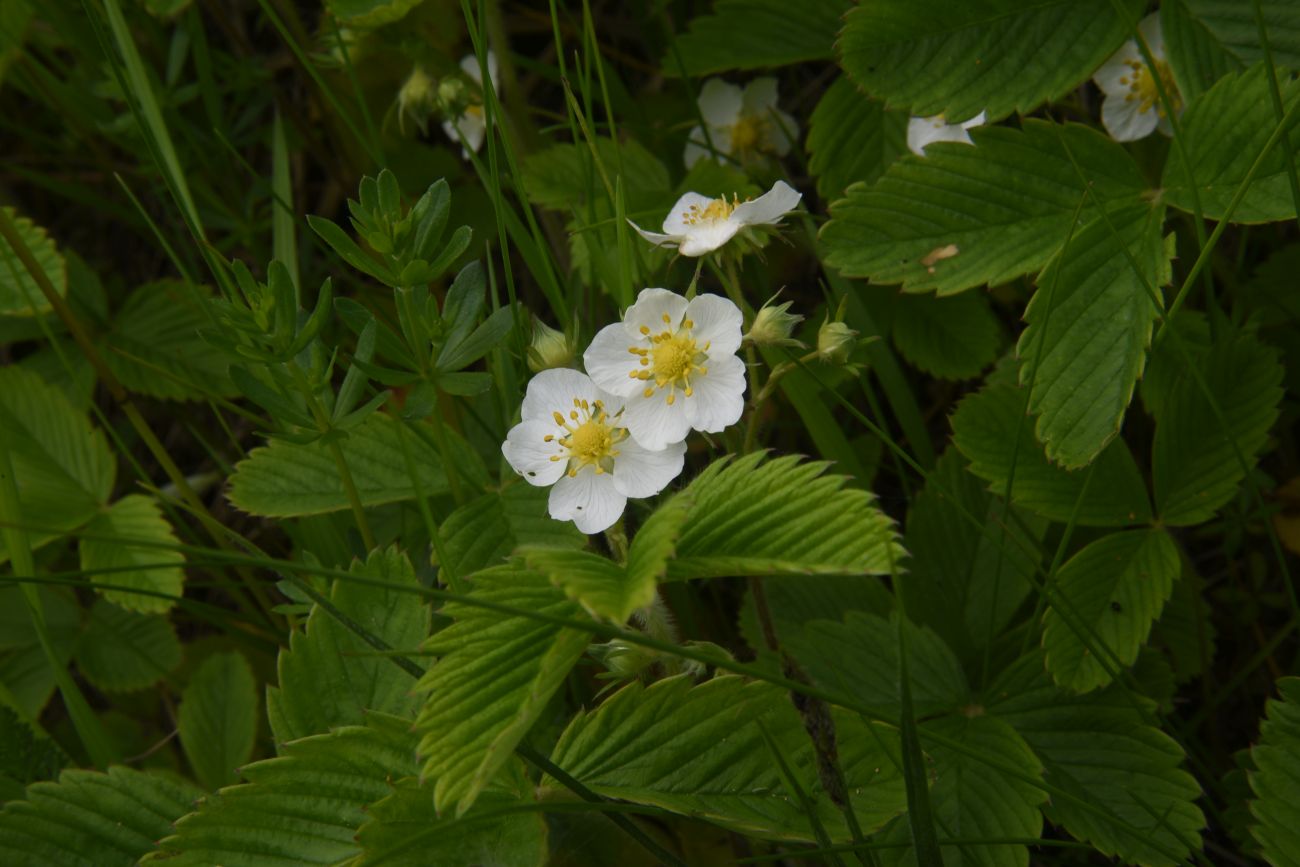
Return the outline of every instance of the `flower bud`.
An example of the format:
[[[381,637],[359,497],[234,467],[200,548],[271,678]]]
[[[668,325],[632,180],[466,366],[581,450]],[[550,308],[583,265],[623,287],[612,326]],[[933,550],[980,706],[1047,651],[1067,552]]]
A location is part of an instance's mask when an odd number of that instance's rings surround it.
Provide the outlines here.
[[[817,353],[820,359],[827,363],[841,365],[847,363],[855,345],[858,332],[848,327],[845,323],[827,318],[819,330],[817,344]]]
[[[437,104],[446,117],[459,117],[470,102],[470,96],[465,83],[460,78],[448,77],[437,86]]]
[[[745,338],[757,346],[802,346],[801,342],[791,337],[795,326],[805,318],[800,315],[787,312],[793,302],[785,302],[774,306],[763,305],[757,313]]]
[[[567,367],[573,363],[576,353],[575,347],[567,335],[550,327],[538,318],[534,317],[532,337],[527,353],[527,362],[529,367],[535,374],[547,369]]]
[[[399,129],[404,132],[404,123],[408,116],[423,131],[426,126],[428,118],[435,108],[437,96],[440,90],[435,79],[428,75],[418,63],[413,69],[398,93],[398,119]]]

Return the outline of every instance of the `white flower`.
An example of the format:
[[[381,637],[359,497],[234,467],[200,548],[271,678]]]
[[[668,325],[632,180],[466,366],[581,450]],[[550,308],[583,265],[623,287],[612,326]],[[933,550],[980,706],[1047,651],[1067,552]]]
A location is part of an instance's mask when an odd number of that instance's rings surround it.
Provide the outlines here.
[[[662,226],[663,234],[646,231],[628,220],[640,235],[655,245],[678,248],[681,255],[692,257],[702,256],[721,247],[747,226],[778,225],[782,217],[797,206],[803,195],[782,181],[777,181],[771,190],[754,200],[739,201],[737,196],[730,202],[724,197],[712,199],[694,192],[685,193],[671,209]]]
[[[521,411],[522,421],[510,430],[501,451],[514,470],[535,486],[552,486],[548,506],[550,516],[558,520],[572,520],[583,533],[600,533],[614,524],[622,514],[628,497],[641,498],[655,495],[683,470],[685,443],[678,441],[653,452],[628,437],[623,400],[600,390],[587,375],[568,369],[545,370],[529,382]]]
[[[458,117],[444,121],[442,127],[446,135],[452,140],[461,144],[463,158],[468,159],[471,152],[477,152],[482,146],[486,132],[486,122],[483,104],[476,100],[470,103]],[[459,66],[467,77],[482,88],[483,84],[479,62],[476,55],[471,54],[463,58]],[[487,51],[487,60],[489,78],[495,93],[497,89],[498,64],[494,51]]]
[[[646,449],[658,450],[684,439],[691,429],[718,433],[739,419],[744,407],[745,369],[736,353],[741,343],[742,314],[734,303],[717,295],[703,294],[688,302],[683,296],[661,288],[646,288],[627,311],[622,321],[602,328],[584,354],[585,368],[600,388],[626,400],[623,422],[634,440]]]
[[[1114,140],[1122,142],[1139,140],[1158,128],[1165,135],[1172,135],[1172,127],[1160,98],[1152,71],[1145,63],[1135,39],[1130,39],[1098,69],[1093,78],[1104,95],[1101,117],[1104,126]],[[1181,111],[1182,101],[1165,55],[1165,47],[1158,13],[1153,13],[1140,22],[1139,29],[1149,48],[1155,63],[1155,72],[1175,111]]]
[[[685,164],[688,169],[701,159],[712,155],[709,146],[710,140],[715,151],[743,162],[765,152],[785,157],[798,135],[798,125],[792,117],[778,108],[777,82],[775,78],[766,77],[752,80],[744,89],[716,78],[708,80],[701,89],[698,100],[700,114],[708,128],[707,138],[702,127],[697,125],[690,132],[684,155]]]
[[[928,145],[939,141],[973,144],[967,130],[982,125],[986,122],[986,113],[982,111],[977,116],[959,124],[949,124],[943,115],[927,117],[912,117],[909,122],[907,133],[907,145],[913,153],[923,156]]]

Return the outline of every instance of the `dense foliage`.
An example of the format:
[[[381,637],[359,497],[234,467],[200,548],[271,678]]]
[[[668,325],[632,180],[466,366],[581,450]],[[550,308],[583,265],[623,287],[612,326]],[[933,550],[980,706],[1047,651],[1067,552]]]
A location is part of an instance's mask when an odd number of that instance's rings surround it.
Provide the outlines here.
[[[826,865],[1300,864],[1300,603],[1293,577],[1300,545],[1300,171],[1300,3],[1295,0],[637,0],[326,0],[322,1],[1,0],[0,37],[0,865]]]

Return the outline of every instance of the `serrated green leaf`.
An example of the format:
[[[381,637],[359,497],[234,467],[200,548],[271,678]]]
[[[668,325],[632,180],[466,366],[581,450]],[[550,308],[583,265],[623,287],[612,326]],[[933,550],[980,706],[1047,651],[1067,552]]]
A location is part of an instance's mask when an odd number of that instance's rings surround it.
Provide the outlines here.
[[[1267,69],[1260,63],[1242,73],[1228,74],[1188,106],[1180,124],[1184,147],[1171,149],[1162,178],[1165,202],[1190,213],[1196,209],[1189,185],[1189,166],[1204,217],[1217,220],[1225,217],[1227,209],[1278,124],[1270,95]],[[1246,194],[1229,218],[1235,223],[1260,223],[1295,218],[1296,208],[1286,169],[1287,158],[1294,159],[1300,136],[1300,115],[1290,121],[1287,134],[1294,152],[1289,155],[1280,141],[1260,166]],[[1300,96],[1300,83],[1288,76],[1278,76],[1284,110],[1288,110]]]
[[[782,645],[792,653],[816,683],[839,694],[852,696],[886,719],[897,719],[900,711],[898,673],[897,614],[890,618],[859,612],[851,612],[841,620],[815,620],[804,624],[802,628],[781,636]],[[959,662],[941,638],[931,631],[907,622],[906,629],[909,668],[912,674],[912,697],[915,716],[920,717],[953,710],[970,700],[970,689]]]
[[[420,702],[411,695],[412,679],[388,659],[374,655],[374,648],[319,606],[311,609],[304,631],[291,634],[289,648],[281,651],[277,664],[279,685],[266,688],[268,719],[278,744],[325,732],[337,726],[361,724],[371,711],[412,718]],[[410,650],[429,635],[430,613],[417,594],[337,577],[327,597],[336,610],[393,648]],[[417,587],[416,575],[406,557],[395,548],[373,552],[364,564],[355,560],[349,571],[360,578],[409,589]]]
[[[0,369],[0,436],[4,437],[10,451],[22,514],[28,526],[31,546],[37,547],[81,525],[93,517],[111,495],[117,465],[104,435],[70,405],[63,393],[31,372],[11,365]],[[0,563],[9,557],[0,537]]]
[[[184,814],[201,791],[192,785],[173,776],[163,777],[115,765],[105,773],[80,770],[64,770],[56,782],[37,782],[28,787],[26,800],[9,801],[0,813],[0,850],[7,863],[48,867],[131,867],[171,830],[171,823]]]
[[[626,569],[603,556],[587,551],[561,550],[543,550],[539,551],[526,551],[524,555],[529,567],[544,574],[571,599],[581,604],[593,617],[606,618],[620,624],[626,622],[632,612],[648,603],[653,596],[655,585],[652,579],[649,583],[633,584]]]
[[[908,520],[905,543],[912,555],[906,575],[900,579],[905,586],[909,618],[936,631],[963,660],[982,659],[981,651],[1004,630],[1032,590],[1041,558],[1039,547],[1047,522],[1020,509],[1011,509],[1003,518],[1005,506],[999,498],[991,496],[977,477],[967,471],[965,462],[957,450],[949,447],[940,458],[926,485],[914,499]]]
[[[989,695],[1000,697],[987,708],[989,713],[1013,726],[1043,763],[1045,782],[1089,804],[1093,809],[1057,796],[1044,809],[1047,818],[1106,854],[1153,867],[1171,866],[1189,856],[1189,842],[1199,849],[1204,817],[1195,803],[1202,793],[1194,778],[1180,767],[1185,754],[1175,741],[1150,724],[1140,708],[1151,709],[1150,703],[1114,687],[1075,697],[1054,687],[1044,670],[1042,656],[1034,652],[1015,663],[990,688]]]
[[[812,620],[838,620],[849,612],[858,611],[887,617],[895,607],[895,600],[881,579],[873,576],[822,576],[812,582],[802,576],[767,576],[762,585],[779,639],[794,633]],[[770,655],[759,624],[752,595],[747,592],[739,616],[739,629],[747,645],[759,656]]]
[[[31,783],[52,778],[71,761],[61,748],[46,735],[39,733],[12,708],[0,701],[0,792],[13,785],[24,786]],[[0,795],[0,802],[15,799]]]
[[[1152,409],[1157,420],[1152,459],[1152,474],[1158,513],[1166,525],[1193,525],[1209,519],[1234,496],[1245,472],[1238,454],[1252,467],[1267,442],[1270,429],[1278,417],[1283,372],[1276,351],[1248,333],[1226,333],[1205,355],[1193,361],[1209,392],[1209,400],[1186,367],[1163,400]]]
[[[366,818],[366,807],[392,793],[392,782],[416,774],[415,741],[408,720],[376,713],[369,716],[365,726],[347,725],[330,732],[297,740],[285,746],[279,758],[254,763],[240,770],[244,783],[205,797],[194,811],[176,823],[174,832],[159,844],[159,852],[144,863],[164,863],[173,867],[290,867],[294,865],[337,865],[361,854],[355,836]]]
[[[822,95],[810,119],[806,147],[809,154],[809,170],[817,179],[818,194],[827,202],[842,197],[846,189],[855,182],[874,183],[898,157],[907,152],[906,133],[908,118],[905,113],[886,110],[880,102],[867,97],[846,77],[840,76]]]
[[[694,687],[688,675],[658,681],[646,689],[636,682],[625,687],[593,711],[576,717],[557,743],[551,760],[592,790],[607,797],[654,806],[703,819],[746,834],[772,839],[812,841],[816,839],[797,797],[785,786],[756,723],[761,720],[793,768],[799,769],[801,787],[811,799],[818,819],[834,841],[845,841],[849,837],[842,813],[833,805],[815,776],[813,747],[787,694],[769,684],[721,675]],[[905,809],[905,794],[900,772],[896,729],[864,722],[855,715],[834,713],[840,760],[853,808],[863,831],[871,832]]]
[[[1225,74],[1241,70],[1243,65],[1238,57],[1229,52],[1204,19],[1190,8],[1193,2],[1198,6],[1206,5],[1193,0],[1164,0],[1159,9],[1161,29],[1164,38],[1166,56],[1174,76],[1179,95],[1185,100],[1192,100],[1200,96]],[[1232,3],[1235,8],[1250,12],[1249,5]]]
[[[1264,59],[1264,52],[1259,37],[1253,2],[1241,3],[1230,0],[1182,0],[1188,11],[1219,43],[1223,50],[1242,65],[1250,65]],[[1292,0],[1260,0],[1259,6],[1263,17],[1274,62],[1278,67],[1295,68],[1300,67],[1300,7]]]
[[[1300,678],[1286,677],[1277,681],[1278,698],[1269,700],[1266,705],[1266,718],[1261,725],[1259,742],[1249,752],[1256,768],[1249,775],[1250,786],[1255,796],[1250,802],[1250,811],[1254,821],[1250,827],[1251,833],[1260,844],[1265,858],[1276,867],[1292,867],[1300,863]]]
[[[1027,114],[1045,102],[1057,99],[1088,79],[1129,34],[1146,3],[1131,0],[1115,4],[1107,0],[1044,0],[1029,4],[1016,0],[971,0],[955,5],[945,0],[880,0],[849,12],[837,45],[842,67],[866,92],[916,116],[945,115],[957,122],[986,111],[994,120],[1015,112]]]
[[[106,599],[125,608],[142,613],[162,613],[172,609],[183,590],[185,554],[171,547],[179,544],[169,523],[154,500],[144,495],[132,494],[119,500],[100,513],[86,527],[87,536],[79,543],[81,567],[95,584],[112,584],[165,594],[171,598],[132,592],[124,589],[96,589]]]
[[[30,719],[38,718],[55,689],[55,676],[34,630],[19,586],[0,587],[0,683],[23,716]],[[63,665],[72,658],[81,638],[81,613],[75,601],[67,591],[43,586],[40,597],[55,658]]]
[[[769,460],[760,452],[731,461],[716,461],[691,483],[685,491],[693,501],[676,545],[675,557],[668,564],[669,580],[737,575],[794,574],[876,575],[893,573],[905,553],[898,543],[893,521],[876,507],[874,494],[860,489],[845,487],[847,477],[827,474],[827,463],[802,461],[796,456],[784,456]]]
[[[0,316],[35,316],[51,311],[51,307],[38,285],[6,240],[0,237]],[[4,211],[13,222],[19,236],[59,295],[66,295],[68,282],[66,264],[56,245],[43,228],[24,217],[19,217],[13,208],[5,207]]]
[[[1136,205],[1095,220],[1075,233],[1068,247],[1051,260],[1038,279],[1038,289],[1023,315],[1028,324],[1017,345],[1021,384],[1032,389],[1030,411],[1037,416],[1035,435],[1051,461],[1071,470],[1087,465],[1117,436],[1145,362],[1154,322],[1159,313],[1160,288],[1169,281],[1172,246],[1163,239],[1164,208]]]
[[[1160,529],[1142,529],[1112,533],[1086,546],[1061,567],[1056,578],[1053,604],[1045,613],[1043,624],[1043,645],[1048,670],[1059,687],[1076,692],[1085,692],[1110,683],[1112,678],[1083,640],[1111,651],[1105,654],[1107,664],[1121,670],[1135,663],[1149,633],[1171,593],[1180,568],[1178,551],[1167,534]]]
[[[238,768],[250,758],[254,748],[258,714],[257,688],[252,671],[243,655],[236,651],[211,654],[195,671],[181,697],[177,725],[182,748],[197,779],[210,791],[235,781]]]
[[[335,462],[326,445],[319,442],[303,445],[273,439],[268,446],[253,449],[248,457],[236,465],[227,496],[236,507],[264,517],[291,517],[322,514],[351,507]],[[447,492],[444,468],[435,446],[421,437],[397,431],[398,421],[376,412],[339,443],[363,505],[373,506]],[[410,476],[399,436],[404,436],[419,477],[417,485]]]
[[[177,400],[197,400],[209,395],[229,396],[237,393],[228,375],[229,360],[221,350],[198,338],[198,331],[209,323],[195,303],[195,290],[187,290],[182,282],[165,280],[140,286],[131,293],[122,309],[117,313],[105,338],[104,358],[115,376],[128,389],[157,398]]]
[[[165,617],[128,611],[101,598],[91,607],[85,632],[75,657],[77,667],[88,681],[99,689],[112,692],[124,692],[142,689],[156,683],[179,665],[182,657],[181,647],[173,627]]]
[[[905,359],[919,369],[943,379],[969,379],[975,377],[996,360],[1002,340],[1002,329],[985,296],[974,292],[967,292],[953,297],[904,295],[898,299],[893,322],[892,339]]]
[[[675,554],[677,541],[690,516],[693,503],[691,495],[681,494],[660,505],[642,525],[633,538],[628,550],[626,568],[629,578],[629,585],[637,589],[640,601],[638,606],[648,604],[653,596],[654,588],[667,574],[668,565]]]
[[[807,0],[796,9],[781,0],[718,0],[710,14],[698,16],[691,21],[687,32],[677,35],[673,46],[661,64],[666,75],[684,74],[694,76],[735,69],[753,69],[773,67],[811,60],[832,59],[834,42],[841,25],[841,17],[850,7],[848,0]]]
[[[1180,577],[1174,584],[1173,592],[1153,630],[1153,643],[1163,646],[1171,664],[1176,682],[1180,684],[1204,674],[1211,660],[1215,658],[1216,630],[1212,618],[1213,608],[1204,597],[1205,581],[1185,555],[1182,560]]]
[[[1021,392],[1003,377],[993,378],[982,390],[963,399],[952,418],[954,444],[970,462],[970,471],[988,483],[990,492],[1001,495],[1014,466],[1012,503],[1060,523],[1070,520],[1090,472],[1093,478],[1078,508],[1077,523],[1086,526],[1123,526],[1149,522],[1151,511],[1143,479],[1126,444],[1118,438],[1110,443],[1088,469],[1071,472],[1049,462],[1042,446],[1034,438],[1032,419],[1022,414],[1024,400]]]
[[[441,814],[450,808],[462,816],[505,764],[592,639],[587,632],[449,601],[439,612],[456,621],[427,640],[423,648],[439,659],[416,686],[416,692],[428,694],[415,723],[424,777],[434,781],[434,805]],[[564,618],[583,618],[582,609],[540,574],[506,565],[476,573],[472,595],[476,598]]]
[[[541,548],[579,549],[586,546],[588,540],[569,522],[559,522],[550,518],[547,509],[548,490],[525,484],[515,484],[496,492],[490,492],[453,511],[441,524],[442,551],[452,572],[459,577],[498,564],[520,547]]]
[[[909,154],[896,161],[874,185],[853,187],[831,209],[831,219],[819,233],[827,264],[852,277],[864,277],[881,284],[902,283],[905,291],[953,294],[976,286],[1002,283],[1039,269],[1064,242],[1072,218],[1087,193],[1080,172],[1090,188],[1080,219],[1087,221],[1097,217],[1096,200],[1113,209],[1137,202],[1146,184],[1138,168],[1122,147],[1093,129],[1075,124],[1058,125],[1028,118],[1021,129],[983,126],[970,131],[974,145],[941,142],[928,147],[925,157]]]
[[[985,715],[951,715],[921,723],[922,741],[932,762],[933,783],[929,793],[939,841],[962,840],[961,846],[944,846],[945,864],[987,867],[1028,867],[1029,853],[1023,844],[978,844],[977,840],[1037,839],[1042,832],[1042,818],[1039,807],[1047,798],[1046,792],[1019,777],[1012,776],[971,755],[926,741],[925,734],[933,733],[957,741],[1002,766],[1013,768],[1027,776],[1042,777],[1042,764],[1022,738],[1004,721]],[[883,867],[915,863],[911,847],[883,849],[881,856]],[[897,822],[886,835],[889,842],[911,842],[905,823]]]

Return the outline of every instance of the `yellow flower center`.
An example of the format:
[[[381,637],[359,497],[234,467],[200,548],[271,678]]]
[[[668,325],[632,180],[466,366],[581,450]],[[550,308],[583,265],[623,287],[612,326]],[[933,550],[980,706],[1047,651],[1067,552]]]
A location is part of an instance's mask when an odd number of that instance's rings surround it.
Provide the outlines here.
[[[1121,85],[1128,85],[1129,91],[1124,98],[1128,102],[1138,101],[1138,114],[1144,114],[1155,107],[1159,117],[1166,117],[1165,107],[1161,104],[1155,77],[1141,59],[1134,59],[1126,62],[1132,71],[1119,79]],[[1181,110],[1182,103],[1170,66],[1165,60],[1156,58],[1155,63],[1156,74],[1175,111]]]
[[[484,110],[482,105],[478,104],[471,104],[465,107],[465,115],[473,117],[479,120],[483,120],[484,116]]]
[[[671,406],[675,401],[676,389],[680,388],[688,399],[693,395],[691,376],[708,374],[704,364],[710,344],[700,347],[691,335],[694,323],[688,319],[682,321],[680,327],[674,330],[670,316],[663,314],[664,330],[654,335],[648,326],[641,326],[641,333],[651,342],[649,347],[630,346],[628,352],[638,357],[638,367],[629,372],[629,377],[649,383],[642,394],[647,398],[652,397],[657,389],[667,389],[666,403]]]
[[[566,452],[551,456],[550,461],[568,460],[567,474],[573,478],[585,466],[592,465],[597,474],[613,471],[615,457],[620,453],[615,447],[628,436],[626,429],[617,426],[606,412],[602,401],[591,402],[576,398],[567,418],[559,411],[553,412],[553,418],[567,433],[559,439],[559,444]],[[547,435],[543,440],[549,444],[558,438],[554,435]]]
[[[742,115],[731,128],[731,151],[733,155],[740,156],[757,152],[761,149],[766,123],[765,119],[760,116]]]
[[[702,223],[711,223],[724,220],[730,216],[740,202],[737,195],[733,195],[733,202],[728,202],[725,196],[711,201],[703,209],[698,205],[691,205],[682,218],[684,224],[692,226]]]

